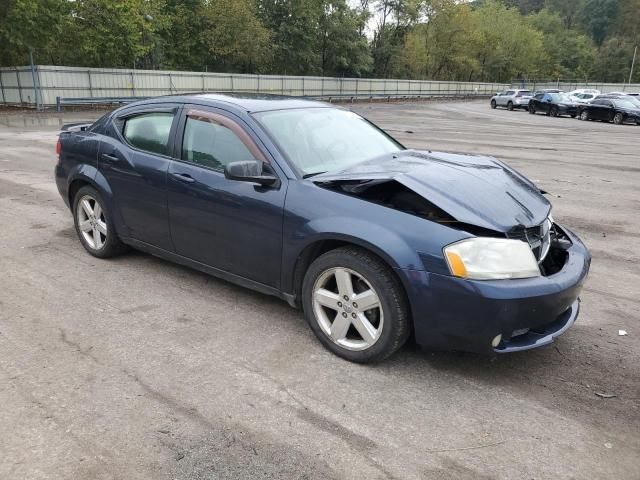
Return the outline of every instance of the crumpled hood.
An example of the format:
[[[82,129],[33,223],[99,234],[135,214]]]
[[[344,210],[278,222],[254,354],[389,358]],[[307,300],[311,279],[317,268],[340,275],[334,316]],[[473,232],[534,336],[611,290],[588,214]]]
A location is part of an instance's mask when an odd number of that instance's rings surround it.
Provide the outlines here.
[[[461,222],[501,232],[507,232],[519,226],[532,227],[541,224],[550,213],[551,205],[534,184],[518,173],[493,157],[464,155],[428,151],[405,150],[371,159],[339,172],[332,172],[314,176],[312,181],[316,183],[364,180],[395,180],[418,194]]]

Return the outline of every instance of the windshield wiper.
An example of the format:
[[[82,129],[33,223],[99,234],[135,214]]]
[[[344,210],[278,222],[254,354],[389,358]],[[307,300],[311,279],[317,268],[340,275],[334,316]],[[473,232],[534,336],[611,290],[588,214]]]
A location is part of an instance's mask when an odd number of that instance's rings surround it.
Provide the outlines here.
[[[328,172],[325,171],[318,171],[320,172],[315,172],[306,174],[301,177],[304,179],[305,179],[318,175],[323,174]]]

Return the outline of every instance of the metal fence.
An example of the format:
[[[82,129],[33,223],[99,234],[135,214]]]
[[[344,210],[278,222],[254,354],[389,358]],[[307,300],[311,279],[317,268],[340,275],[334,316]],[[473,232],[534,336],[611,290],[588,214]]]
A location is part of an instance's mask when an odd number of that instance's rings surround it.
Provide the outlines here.
[[[569,80],[516,80],[511,81],[511,88],[524,88],[532,90],[553,89],[559,89],[567,92],[579,89],[596,89],[603,93],[614,92],[619,92],[640,93],[640,84],[610,83],[588,82],[584,82]]]
[[[405,97],[439,97],[486,96],[508,87],[508,84],[492,83],[350,78],[232,74],[194,72],[88,68],[53,66],[0,67],[0,103],[14,105],[52,106],[59,100],[65,103],[87,103],[105,101],[117,102],[135,98],[194,92],[252,92],[332,99],[374,97],[398,98]]]

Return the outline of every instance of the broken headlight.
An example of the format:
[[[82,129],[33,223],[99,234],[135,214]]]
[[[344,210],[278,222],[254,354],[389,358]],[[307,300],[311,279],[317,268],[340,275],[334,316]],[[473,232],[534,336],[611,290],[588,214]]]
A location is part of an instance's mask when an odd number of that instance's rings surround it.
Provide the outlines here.
[[[528,244],[519,240],[482,237],[477,237],[460,241],[447,246],[443,250],[451,274],[458,277],[479,280],[510,279],[527,278],[541,276],[537,261]]]

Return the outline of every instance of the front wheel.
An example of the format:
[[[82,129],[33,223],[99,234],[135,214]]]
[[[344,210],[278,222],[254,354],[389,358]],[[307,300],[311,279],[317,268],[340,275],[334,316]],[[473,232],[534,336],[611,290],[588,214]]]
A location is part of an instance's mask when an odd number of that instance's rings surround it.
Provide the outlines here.
[[[510,111],[513,111],[514,107],[513,102],[509,101],[507,105],[507,109]]]
[[[405,343],[410,333],[410,325],[406,295],[399,281],[391,269],[382,261],[364,250],[354,247],[344,247],[325,253],[312,263],[305,275],[302,291],[302,299],[305,317],[314,333],[326,348],[344,359],[359,363],[379,362],[391,355]]]
[[[529,114],[535,114],[536,112],[535,107],[533,105],[529,105],[528,110]]]
[[[624,122],[624,116],[622,113],[618,112],[619,113],[616,113],[613,119],[614,123],[617,125],[622,125]]]
[[[490,105],[492,109],[496,109],[497,105],[496,101],[495,100],[491,100]]]
[[[550,115],[553,117],[558,117],[559,115],[559,111],[557,107],[552,107],[550,111]]]
[[[590,120],[590,116],[588,111],[587,110],[583,110],[580,115],[580,120],[586,121]]]

